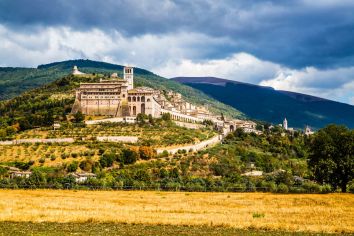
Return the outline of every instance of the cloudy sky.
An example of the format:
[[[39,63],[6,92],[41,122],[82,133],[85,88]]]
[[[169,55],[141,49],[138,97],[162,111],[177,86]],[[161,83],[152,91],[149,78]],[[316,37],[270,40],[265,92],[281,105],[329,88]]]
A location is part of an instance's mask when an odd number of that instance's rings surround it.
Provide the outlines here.
[[[236,0],[224,1],[206,0],[120,0],[82,0],[78,1],[66,0],[0,0],[0,66],[23,66],[30,67],[56,61],[82,58],[136,66],[150,70],[165,77],[186,76],[215,76],[228,79],[270,86],[280,89],[306,93],[347,103],[354,104],[354,0]]]

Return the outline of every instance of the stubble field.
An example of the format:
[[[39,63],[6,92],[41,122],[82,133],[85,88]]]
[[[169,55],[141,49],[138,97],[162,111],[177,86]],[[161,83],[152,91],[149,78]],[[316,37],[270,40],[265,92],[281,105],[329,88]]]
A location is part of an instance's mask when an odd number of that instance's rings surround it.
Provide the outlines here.
[[[127,224],[142,225],[146,227],[166,227],[170,225],[181,227],[204,227],[212,229],[239,230],[259,230],[277,232],[345,233],[354,233],[354,194],[328,194],[324,195],[312,194],[290,194],[286,195],[265,193],[197,193],[175,192],[131,191],[81,191],[59,190],[0,190],[0,227],[6,227],[7,222],[20,222],[18,228],[23,222],[23,227],[30,222],[35,225],[54,223],[99,225],[104,224],[122,225]]]

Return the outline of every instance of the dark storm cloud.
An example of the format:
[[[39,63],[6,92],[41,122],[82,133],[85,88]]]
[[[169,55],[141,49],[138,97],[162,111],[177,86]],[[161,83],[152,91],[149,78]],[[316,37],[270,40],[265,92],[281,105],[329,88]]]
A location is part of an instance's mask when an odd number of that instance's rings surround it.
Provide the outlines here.
[[[314,66],[323,68],[353,65],[354,61],[354,6],[353,1],[337,0],[289,1],[200,1],[196,0],[164,1],[127,0],[119,1],[107,0],[103,1],[85,0],[78,1],[62,0],[0,0],[0,23],[17,30],[23,30],[28,27],[39,26],[67,26],[79,31],[98,28],[107,32],[116,30],[127,36],[137,36],[145,34],[164,34],[178,32],[190,32],[206,34],[212,37],[225,37],[230,39],[227,44],[217,46],[213,45],[217,51],[202,47],[197,49],[206,52],[199,54],[210,58],[221,58],[242,51],[250,53],[260,58],[296,68],[308,66]]]

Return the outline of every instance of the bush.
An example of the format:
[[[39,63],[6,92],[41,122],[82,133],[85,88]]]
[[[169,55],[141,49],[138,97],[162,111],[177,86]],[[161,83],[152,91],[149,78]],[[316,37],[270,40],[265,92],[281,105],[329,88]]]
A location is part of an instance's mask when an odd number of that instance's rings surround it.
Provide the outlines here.
[[[320,193],[321,191],[321,186],[313,182],[305,182],[304,184],[303,182],[302,188],[304,188],[307,194],[308,193]]]
[[[277,192],[280,193],[288,193],[289,191],[289,190],[288,186],[282,183],[280,183],[277,188]]]
[[[75,161],[71,163],[67,166],[67,171],[70,172],[75,172],[76,171],[78,167],[78,163]]]
[[[332,189],[330,185],[326,184],[327,185],[322,185],[320,189],[321,193],[328,193],[332,192]]]
[[[62,153],[61,156],[62,159],[65,159],[70,155],[66,153]]]
[[[50,160],[53,161],[57,158],[56,157],[53,153],[50,157]]]
[[[71,153],[71,157],[73,158],[77,158],[78,157],[78,153]]]
[[[140,158],[146,160],[148,160],[155,157],[155,152],[153,148],[151,147],[143,146],[142,145],[139,149]]]
[[[81,169],[87,172],[91,172],[92,170],[93,165],[93,161],[91,160],[85,160],[81,162],[79,166],[80,168]]]
[[[123,164],[132,164],[136,162],[138,156],[137,153],[129,149],[123,149],[122,152],[120,160]]]
[[[44,159],[43,157],[39,159],[39,163],[43,164],[45,161],[45,157]]]
[[[116,158],[116,157],[115,153],[109,152],[111,153],[104,153],[100,158],[99,163],[101,164],[102,168],[110,167],[112,166],[114,161]]]
[[[353,181],[349,182],[348,186],[348,190],[350,193],[354,193],[354,180],[351,180]]]

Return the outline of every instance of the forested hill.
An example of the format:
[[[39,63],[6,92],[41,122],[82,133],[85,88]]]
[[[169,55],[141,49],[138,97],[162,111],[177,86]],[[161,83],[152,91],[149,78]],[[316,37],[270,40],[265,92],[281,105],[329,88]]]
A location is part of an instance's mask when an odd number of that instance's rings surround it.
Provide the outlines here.
[[[285,116],[288,120],[289,126],[303,129],[305,125],[309,125],[314,128],[320,128],[331,123],[347,125],[350,128],[354,128],[354,106],[320,98],[303,94],[285,91],[278,91],[270,87],[266,87],[234,81],[211,77],[177,77],[172,80],[188,85],[205,93],[218,100],[235,108],[243,113],[247,116],[252,118],[269,122],[276,124],[281,123]]]
[[[39,66],[38,68],[1,68],[2,75],[0,80],[2,83],[2,89],[1,94],[8,94],[2,98],[13,96],[22,92],[22,94],[4,101],[0,101],[0,129],[16,125],[20,125],[19,130],[27,129],[40,126],[51,125],[54,119],[69,113],[74,100],[75,93],[74,89],[78,87],[80,82],[97,82],[104,74],[109,75],[116,71],[122,78],[122,66],[105,63],[86,60],[75,60]],[[210,110],[218,114],[222,113],[232,117],[243,117],[243,114],[231,107],[221,103],[199,91],[190,87],[156,75],[148,71],[136,68],[135,71],[134,82],[135,86],[146,86],[161,90],[171,90],[181,93],[187,101],[201,105],[209,104]],[[95,76],[85,77],[77,77],[70,74],[73,65],[77,65],[81,71],[88,73],[95,73]],[[10,95],[6,92],[12,91]]]
[[[96,72],[122,71],[123,66],[107,63],[88,60],[68,60],[70,61],[57,62],[38,66],[37,68],[22,68],[4,67],[0,67],[0,100],[10,99],[18,95],[27,90],[38,87],[44,84],[54,81],[67,75],[71,71],[73,66],[76,65],[80,68],[80,70]],[[153,73],[142,69],[136,68],[135,71],[137,74],[146,75],[153,75]]]

